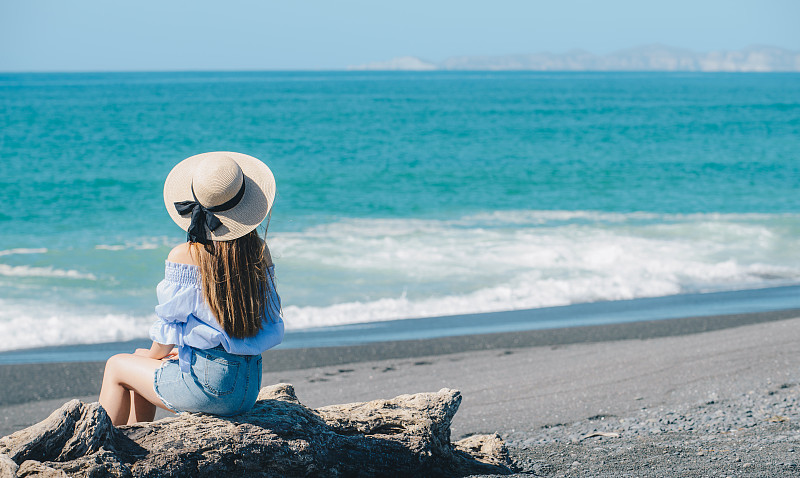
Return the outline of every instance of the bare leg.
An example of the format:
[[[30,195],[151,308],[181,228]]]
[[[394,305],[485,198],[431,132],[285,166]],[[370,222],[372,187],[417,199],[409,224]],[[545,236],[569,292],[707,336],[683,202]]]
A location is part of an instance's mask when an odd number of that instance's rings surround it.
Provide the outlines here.
[[[115,426],[126,424],[131,420],[152,420],[155,413],[155,406],[167,409],[156,394],[153,385],[153,378],[155,370],[163,363],[159,360],[132,354],[118,354],[110,358],[106,364],[100,396],[100,403],[104,408]]]

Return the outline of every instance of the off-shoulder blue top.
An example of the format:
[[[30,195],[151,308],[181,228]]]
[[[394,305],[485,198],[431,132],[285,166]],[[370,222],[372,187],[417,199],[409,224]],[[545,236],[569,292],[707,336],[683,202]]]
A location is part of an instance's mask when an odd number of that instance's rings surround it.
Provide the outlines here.
[[[197,266],[166,261],[165,278],[157,285],[157,293],[159,304],[155,309],[158,319],[150,329],[150,336],[153,341],[163,344],[174,344],[178,349],[179,364],[182,371],[188,372],[191,361],[191,347],[199,349],[208,349],[221,345],[229,353],[239,355],[256,355],[281,343],[284,333],[284,324],[282,320],[280,300],[274,283],[274,266],[268,267],[268,296],[267,307],[262,322],[262,328],[257,335],[242,339],[230,338],[218,322],[203,298],[200,280],[200,272]]]

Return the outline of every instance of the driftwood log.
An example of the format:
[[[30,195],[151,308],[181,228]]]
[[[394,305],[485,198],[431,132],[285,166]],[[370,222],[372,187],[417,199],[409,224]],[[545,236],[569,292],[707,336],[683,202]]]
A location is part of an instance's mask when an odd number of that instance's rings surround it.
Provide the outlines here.
[[[186,413],[153,422],[115,428],[99,403],[85,404],[77,400],[69,401],[42,422],[0,439],[0,477],[57,476],[93,477],[97,476],[142,477],[262,476],[464,476],[472,474],[510,474],[508,452],[498,435],[475,435],[455,443],[450,443],[450,423],[460,404],[461,396],[457,390],[443,389],[438,392],[403,395],[391,399],[310,409],[299,402],[290,384],[279,384],[262,389],[255,407],[246,414],[228,418]]]

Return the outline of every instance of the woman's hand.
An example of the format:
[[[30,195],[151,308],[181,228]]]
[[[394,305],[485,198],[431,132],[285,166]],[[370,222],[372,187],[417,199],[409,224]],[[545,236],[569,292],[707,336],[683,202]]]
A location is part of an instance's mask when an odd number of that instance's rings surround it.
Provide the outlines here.
[[[134,355],[160,360],[165,359],[170,359],[178,354],[178,349],[174,347],[174,344],[161,344],[154,341],[150,349],[136,349],[133,354]]]

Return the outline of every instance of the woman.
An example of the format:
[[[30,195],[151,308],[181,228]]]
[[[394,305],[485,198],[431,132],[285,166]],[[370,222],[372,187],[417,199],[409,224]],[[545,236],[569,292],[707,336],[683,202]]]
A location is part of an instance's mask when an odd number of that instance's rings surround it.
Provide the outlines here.
[[[156,406],[173,411],[204,412],[227,416],[247,412],[255,403],[261,383],[261,352],[282,342],[284,331],[279,298],[274,284],[274,267],[266,244],[255,230],[270,213],[275,194],[275,182],[271,170],[258,159],[240,153],[213,152],[193,156],[177,164],[167,177],[164,188],[165,204],[172,219],[188,233],[188,242],[173,248],[166,261],[165,278],[157,287],[159,304],[156,308],[157,322],[149,329],[153,344],[149,350],[139,349],[133,354],[117,354],[107,361],[99,400],[115,426],[153,420]]]

